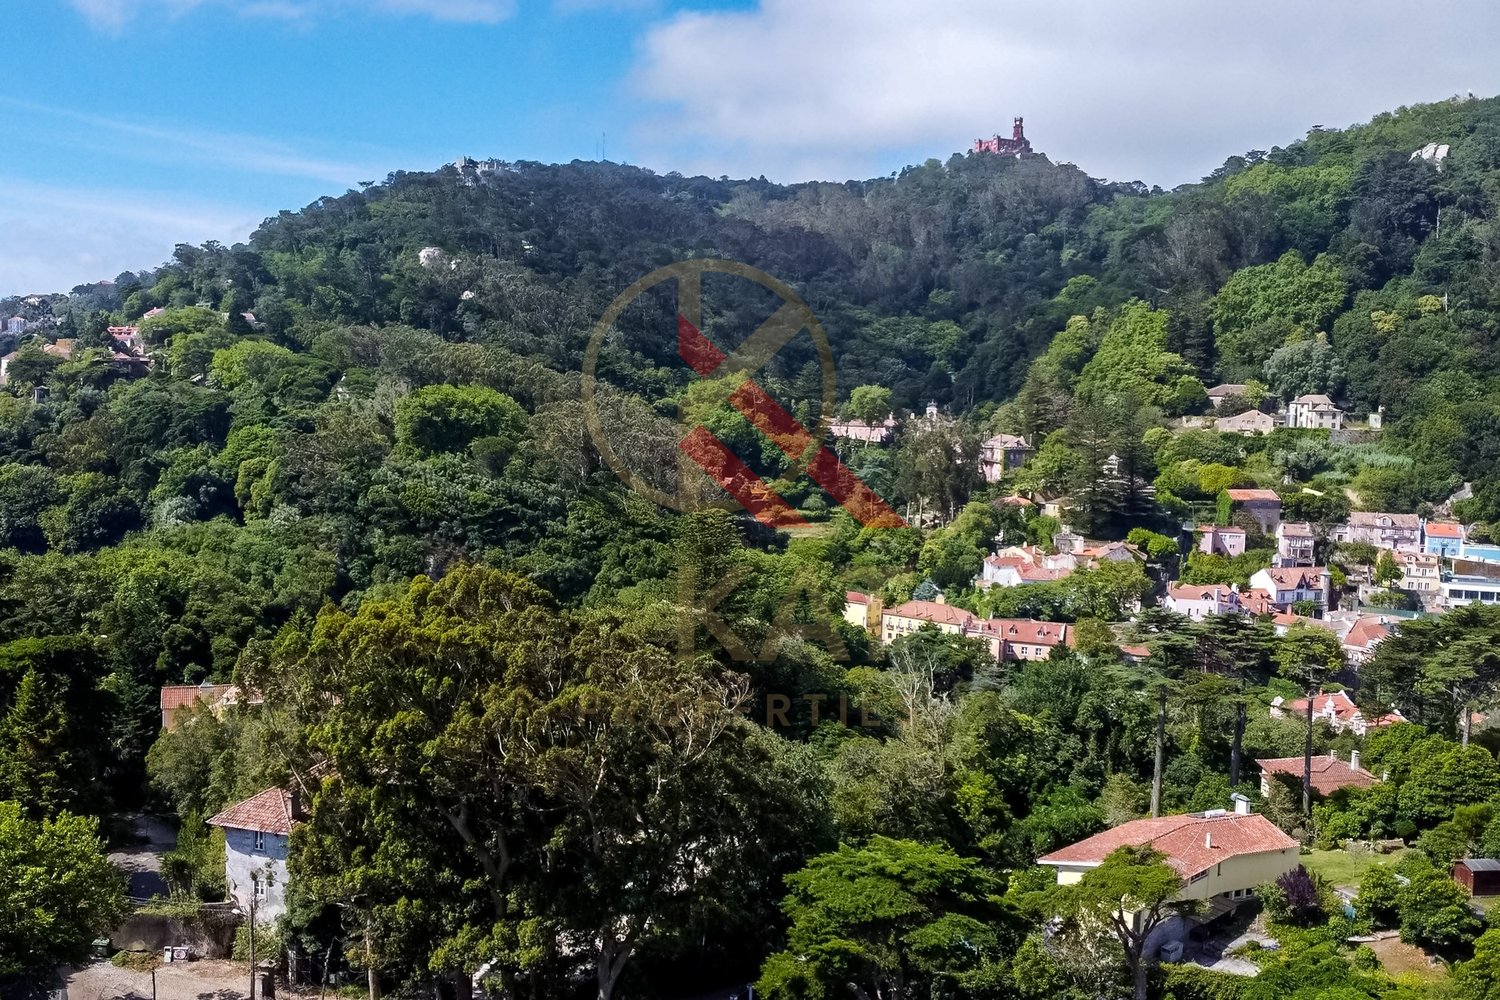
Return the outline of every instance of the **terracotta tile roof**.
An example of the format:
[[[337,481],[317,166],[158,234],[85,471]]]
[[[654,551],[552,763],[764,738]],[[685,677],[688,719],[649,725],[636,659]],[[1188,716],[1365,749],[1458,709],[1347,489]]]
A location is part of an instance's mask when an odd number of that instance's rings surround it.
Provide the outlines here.
[[[1067,570],[1059,569],[1051,569],[1027,565],[1020,565],[1017,570],[1021,579],[1026,582],[1045,582],[1054,581],[1070,575]]]
[[[868,605],[870,602],[870,596],[861,592],[851,591],[846,591],[846,604],[853,604]]]
[[[1194,814],[1131,821],[1037,859],[1041,864],[1098,864],[1119,847],[1149,845],[1166,856],[1167,862],[1186,880],[1231,857],[1296,848],[1298,843],[1260,814],[1244,815],[1226,813],[1219,815]]]
[[[1265,573],[1279,590],[1308,590],[1321,588],[1321,575],[1326,571],[1326,567],[1267,567],[1256,574]]]
[[[1310,523],[1304,522],[1283,522],[1279,529],[1281,534],[1285,536],[1298,537],[1313,537],[1313,531]]]
[[[1241,592],[1240,596],[1242,608],[1250,614],[1259,615],[1272,614],[1274,601],[1273,596],[1260,588],[1252,588]]]
[[[1313,700],[1313,717],[1333,717],[1344,723],[1350,723],[1355,716],[1363,714],[1346,692],[1340,691],[1316,695]],[[1395,710],[1385,715],[1364,721],[1367,727],[1387,726],[1406,721],[1402,714]],[[1273,704],[1294,716],[1302,716],[1306,712],[1307,699],[1303,698],[1282,702],[1277,706],[1278,698]]]
[[[294,821],[289,813],[286,794],[279,788],[271,788],[226,808],[208,820],[208,824],[225,828],[249,830],[275,834],[290,834]]]
[[[1376,776],[1363,768],[1353,768],[1349,763],[1329,755],[1319,755],[1311,757],[1311,785],[1314,790],[1325,796],[1345,787],[1368,788],[1378,783]],[[1295,757],[1258,760],[1258,764],[1263,771],[1269,774],[1287,774],[1300,780],[1304,769],[1304,758],[1299,756]]]
[[[164,715],[173,714],[181,710],[187,709],[201,701],[215,703],[235,687],[230,684],[211,684],[206,683],[198,685],[174,685],[162,687],[160,691],[160,710]]]
[[[1238,488],[1226,490],[1231,501],[1238,502],[1260,501],[1280,503],[1280,497],[1274,490],[1247,488]]]
[[[955,606],[932,601],[912,600],[883,612],[882,617],[889,616],[928,621],[938,624],[954,625],[973,624],[977,620],[973,614]]]
[[[1462,524],[1446,522],[1428,522],[1425,528],[1426,534],[1430,537],[1462,539],[1464,535],[1464,529]]]
[[[1005,505],[1023,507],[1035,505],[1032,501],[1020,495],[1011,495],[1000,499],[998,503]]]
[[[1210,525],[1197,525],[1194,531],[1203,533],[1212,532],[1216,532],[1220,534],[1237,534],[1242,535],[1246,534],[1245,529],[1235,526],[1223,526],[1208,524]]]
[[[1070,644],[1070,628],[1067,624],[1030,620],[988,619],[981,624],[985,633],[997,636],[1007,642],[1015,642],[1033,645],[1055,646],[1059,644]]]
[[[1234,384],[1220,384],[1206,390],[1206,395],[1211,398],[1233,395],[1243,395],[1247,387],[1245,384]]]

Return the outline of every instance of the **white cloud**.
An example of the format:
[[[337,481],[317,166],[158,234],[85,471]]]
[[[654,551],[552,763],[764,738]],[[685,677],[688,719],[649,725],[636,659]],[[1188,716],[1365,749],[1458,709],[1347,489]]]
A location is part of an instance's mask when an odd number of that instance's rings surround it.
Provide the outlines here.
[[[658,108],[635,137],[645,160],[716,173],[773,175],[781,179],[869,175],[893,166],[892,156],[945,155],[997,130],[1008,133],[1011,116],[1024,114],[1033,143],[1056,160],[1076,162],[1091,174],[1169,184],[1196,179],[1233,153],[1292,141],[1314,124],[1343,125],[1400,105],[1466,91],[1500,91],[1500,71],[1479,39],[1496,38],[1500,7],[1480,0],[1432,0],[1418,12],[1393,0],[1327,0],[1319,4],[1272,0],[1256,4],[1204,4],[1195,0],[1147,0],[1128,6],[1089,0],[1024,3],[989,0],[764,0],[752,11],[681,13],[651,29],[640,44],[630,88]]]
[[[103,30],[118,32],[140,15],[158,12],[177,17],[205,4],[212,4],[234,10],[245,16],[289,20],[306,20],[349,14],[372,14],[402,16],[424,16],[437,21],[474,24],[497,24],[514,15],[516,0],[67,0],[95,26]]]
[[[258,136],[174,127],[166,124],[89,114],[0,96],[0,105],[34,116],[36,121],[28,133],[35,140],[44,138],[83,149],[98,149],[99,133],[111,133],[108,147],[112,156],[179,166],[186,162],[226,168],[238,173],[300,177],[346,187],[361,179],[377,179],[389,172],[379,161],[389,163],[393,155],[388,152],[360,157],[325,157],[308,153],[281,141]]]
[[[135,270],[168,260],[176,243],[199,243],[212,239],[227,243],[244,240],[262,220],[262,214],[244,207],[210,202],[188,202],[180,197],[165,198],[148,192],[44,185],[0,177],[0,232],[7,234],[0,244],[0,295],[63,291],[83,282],[110,279],[125,270]]]

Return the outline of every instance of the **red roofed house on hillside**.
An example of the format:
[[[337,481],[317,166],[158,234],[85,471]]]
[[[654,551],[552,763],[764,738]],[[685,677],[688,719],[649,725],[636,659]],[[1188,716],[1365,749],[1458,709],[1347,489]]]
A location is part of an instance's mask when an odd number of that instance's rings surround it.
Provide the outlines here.
[[[971,634],[979,631],[979,618],[964,609],[949,605],[942,601],[911,600],[895,607],[882,610],[880,616],[880,639],[885,644],[889,644],[904,635],[917,631],[930,622],[941,631],[953,634]]]
[[[1380,781],[1376,776],[1360,766],[1359,751],[1351,751],[1351,759],[1348,763],[1329,755],[1319,755],[1311,757],[1311,785],[1314,793],[1325,797],[1343,788],[1369,788]],[[1299,788],[1304,771],[1304,757],[1262,759],[1257,762],[1261,769],[1260,787],[1262,795],[1269,795],[1270,783],[1278,776],[1287,775]]]
[[[989,642],[991,653],[998,662],[1043,660],[1049,657],[1057,645],[1073,645],[1072,628],[1067,624],[1029,620],[990,619],[982,622],[980,636]]]
[[[1279,610],[1288,611],[1299,601],[1312,601],[1322,610],[1331,610],[1333,600],[1332,579],[1327,567],[1269,567],[1258,571],[1250,577],[1251,587],[1265,591],[1270,595],[1272,604]]]
[[[161,725],[163,729],[170,730],[178,726],[178,716],[187,712],[196,704],[203,701],[215,704],[236,686],[229,684],[214,684],[206,681],[198,685],[174,685],[161,687],[160,694]]]
[[[878,605],[877,601],[870,595],[855,591],[847,591],[843,616],[846,621],[860,628],[868,629],[874,625],[874,612]]]
[[[1148,846],[1160,852],[1185,883],[1179,898],[1204,900],[1209,903],[1204,919],[1212,919],[1251,897],[1255,886],[1270,882],[1298,865],[1299,844],[1263,816],[1249,812],[1247,799],[1237,797],[1233,813],[1225,810],[1131,821],[1039,858],[1037,863],[1057,868],[1057,884],[1075,884],[1090,870],[1099,866],[1110,853],[1123,846]]]
[[[1209,525],[1197,525],[1195,530],[1198,535],[1198,549],[1202,552],[1232,557],[1243,555],[1246,549],[1247,536],[1244,529],[1234,526]]]
[[[226,843],[226,877],[230,895],[242,910],[248,912],[253,904],[257,923],[273,922],[285,913],[285,894],[289,838],[293,827],[303,819],[299,798],[293,791],[273,787],[226,808],[208,820],[208,824],[224,828]]]
[[[1267,489],[1247,489],[1237,488],[1226,490],[1232,509],[1243,511],[1252,518],[1265,534],[1270,535],[1274,534],[1281,519],[1282,504],[1279,496],[1275,491]]]
[[[1314,720],[1326,723],[1336,732],[1350,731],[1361,737],[1371,728],[1385,727],[1407,721],[1401,713],[1393,709],[1387,714],[1368,720],[1346,692],[1339,691],[1315,696],[1312,703]],[[1307,699],[1284,700],[1279,696],[1271,701],[1270,716],[1278,718],[1287,716],[1297,719],[1305,718],[1308,705]]]

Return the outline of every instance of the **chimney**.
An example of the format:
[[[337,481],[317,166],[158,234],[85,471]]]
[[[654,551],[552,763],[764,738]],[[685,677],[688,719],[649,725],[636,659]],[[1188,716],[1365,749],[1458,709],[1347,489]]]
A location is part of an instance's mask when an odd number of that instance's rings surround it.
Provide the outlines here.
[[[1350,751],[1350,768],[1356,771],[1360,769],[1361,752],[1357,749],[1355,749]]]
[[[1205,848],[1210,849],[1214,848],[1211,832],[1205,832]]]
[[[1233,810],[1236,815],[1251,815],[1251,804],[1249,798],[1241,793],[1235,793],[1230,796],[1233,804]]]

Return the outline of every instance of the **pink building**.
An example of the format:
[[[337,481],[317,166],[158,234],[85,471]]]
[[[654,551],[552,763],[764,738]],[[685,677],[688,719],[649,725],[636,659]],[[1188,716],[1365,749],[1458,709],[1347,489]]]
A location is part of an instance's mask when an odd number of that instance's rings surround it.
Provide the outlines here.
[[[1204,553],[1235,557],[1245,553],[1247,536],[1244,529],[1233,526],[1199,525],[1196,529],[1198,536],[1198,549]]]

